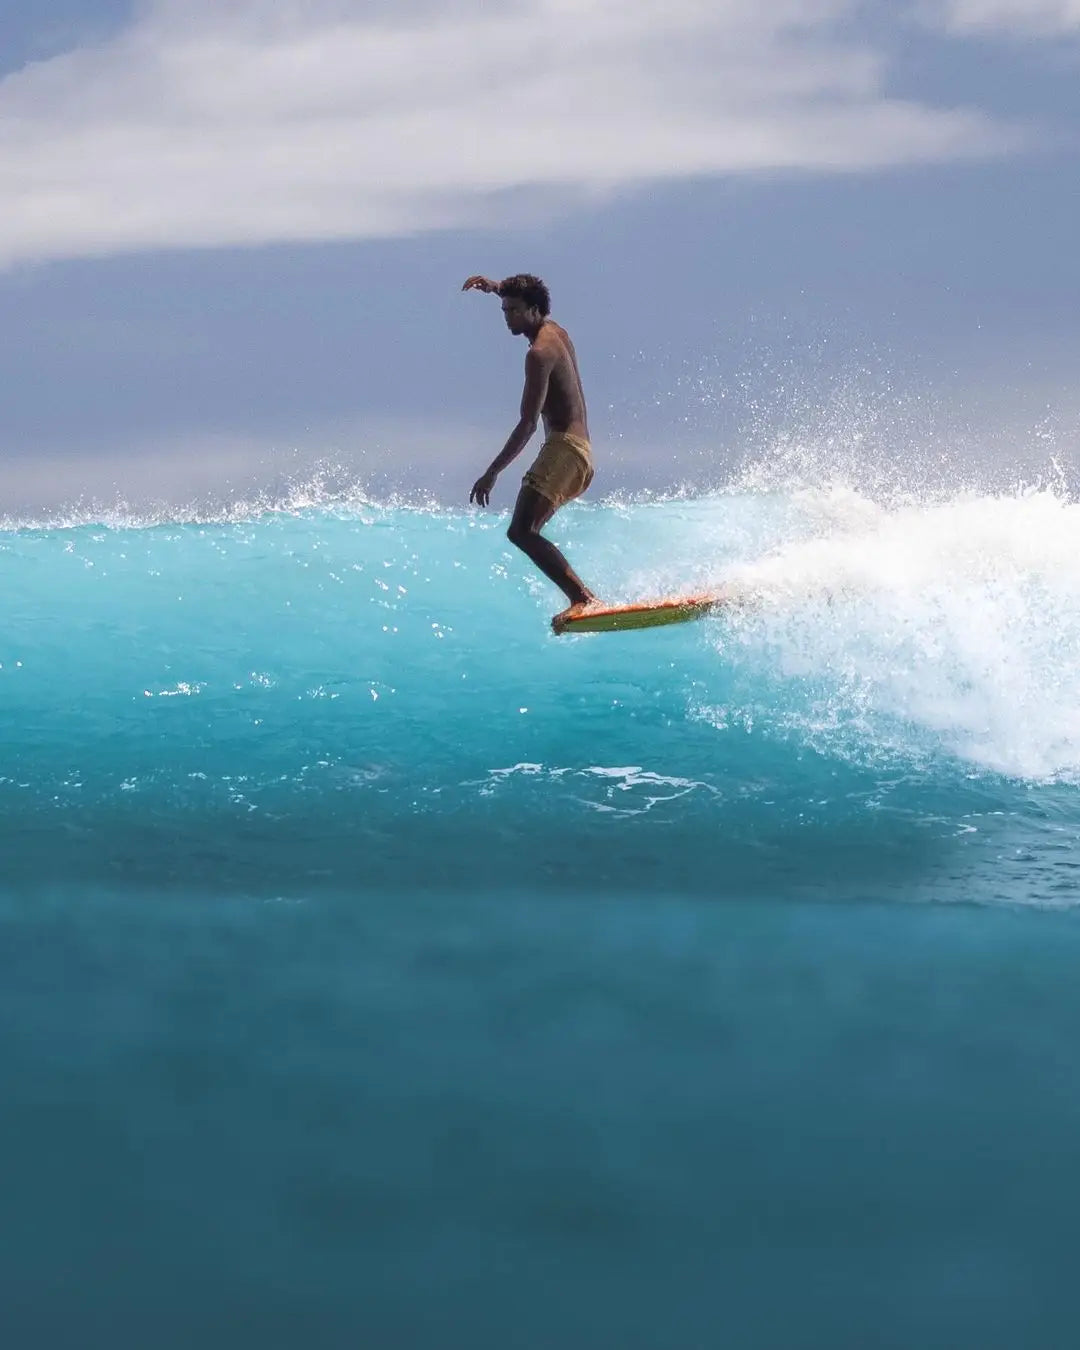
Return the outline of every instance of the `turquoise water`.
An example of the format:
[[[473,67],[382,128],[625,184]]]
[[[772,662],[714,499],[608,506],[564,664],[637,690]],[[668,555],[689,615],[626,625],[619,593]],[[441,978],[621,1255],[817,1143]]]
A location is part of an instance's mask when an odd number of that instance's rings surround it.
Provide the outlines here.
[[[888,504],[837,489],[602,503],[568,510],[555,533],[588,584],[613,600],[725,582],[750,603],[694,626],[555,640],[546,627],[559,598],[506,544],[504,518],[350,498],[211,517],[10,522],[0,537],[8,607],[0,654],[4,757],[0,767],[0,1175],[5,1291],[0,1328],[11,1345],[295,1346],[1008,1346],[1067,1342],[1080,1082],[1076,1067],[1080,946],[1080,506],[1049,491]]]

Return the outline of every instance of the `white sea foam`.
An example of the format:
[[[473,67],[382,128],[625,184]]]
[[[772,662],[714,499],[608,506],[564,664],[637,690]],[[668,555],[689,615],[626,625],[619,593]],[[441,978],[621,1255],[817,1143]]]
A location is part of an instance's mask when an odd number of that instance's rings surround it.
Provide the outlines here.
[[[941,747],[980,768],[1029,779],[1080,778],[1080,504],[1048,489],[993,496],[966,494],[945,502],[884,506],[849,490],[796,492],[788,503],[802,524],[759,557],[728,565],[725,577],[758,597],[759,603],[714,632],[724,657],[797,694],[787,714],[813,742],[835,748],[840,739],[893,744],[908,731],[926,733]]]

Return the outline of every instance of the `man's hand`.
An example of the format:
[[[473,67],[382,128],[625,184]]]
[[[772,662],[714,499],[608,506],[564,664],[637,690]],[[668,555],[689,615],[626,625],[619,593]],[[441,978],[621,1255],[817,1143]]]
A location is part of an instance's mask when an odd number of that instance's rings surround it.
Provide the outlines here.
[[[471,490],[469,499],[470,503],[475,502],[482,507],[488,506],[491,492],[494,486],[497,475],[489,470],[476,481]]]
[[[475,275],[468,278],[463,284],[462,289],[464,291],[475,289],[490,294],[499,292],[499,283],[478,275]]]

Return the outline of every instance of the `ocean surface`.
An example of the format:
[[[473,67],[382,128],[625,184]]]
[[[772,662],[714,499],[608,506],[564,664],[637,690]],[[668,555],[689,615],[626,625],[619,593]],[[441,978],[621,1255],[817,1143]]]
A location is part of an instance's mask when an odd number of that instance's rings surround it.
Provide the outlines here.
[[[554,639],[547,625],[561,598],[506,542],[507,517],[343,494],[182,513],[89,513],[3,525],[0,546],[5,601],[0,643],[0,1340],[12,1350],[113,1347],[513,1347],[918,1349],[1072,1345],[1080,1127],[1080,504],[1047,487],[876,500],[849,488],[745,488],[686,498],[601,500],[565,511],[552,531],[588,584],[611,601],[726,584],[744,603],[696,624],[647,632]]]

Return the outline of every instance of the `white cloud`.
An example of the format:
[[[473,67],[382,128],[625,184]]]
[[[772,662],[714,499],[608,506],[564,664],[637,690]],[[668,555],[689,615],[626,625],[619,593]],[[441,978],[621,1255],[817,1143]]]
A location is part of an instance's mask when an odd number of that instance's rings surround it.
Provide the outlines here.
[[[977,111],[933,108],[887,97],[881,57],[839,32],[853,0],[600,0],[440,0],[369,3],[347,0],[149,0],[130,27],[107,42],[31,64],[0,82],[0,179],[5,187],[0,224],[0,263],[147,249],[386,236],[435,228],[497,223],[525,202],[556,214],[595,194],[663,179],[770,171],[848,171],[1001,152],[1019,144],[1018,135]]]
[[[1080,0],[935,0],[924,10],[929,18],[952,33],[961,34],[981,32],[1024,37],[1057,37],[1080,29]]]

